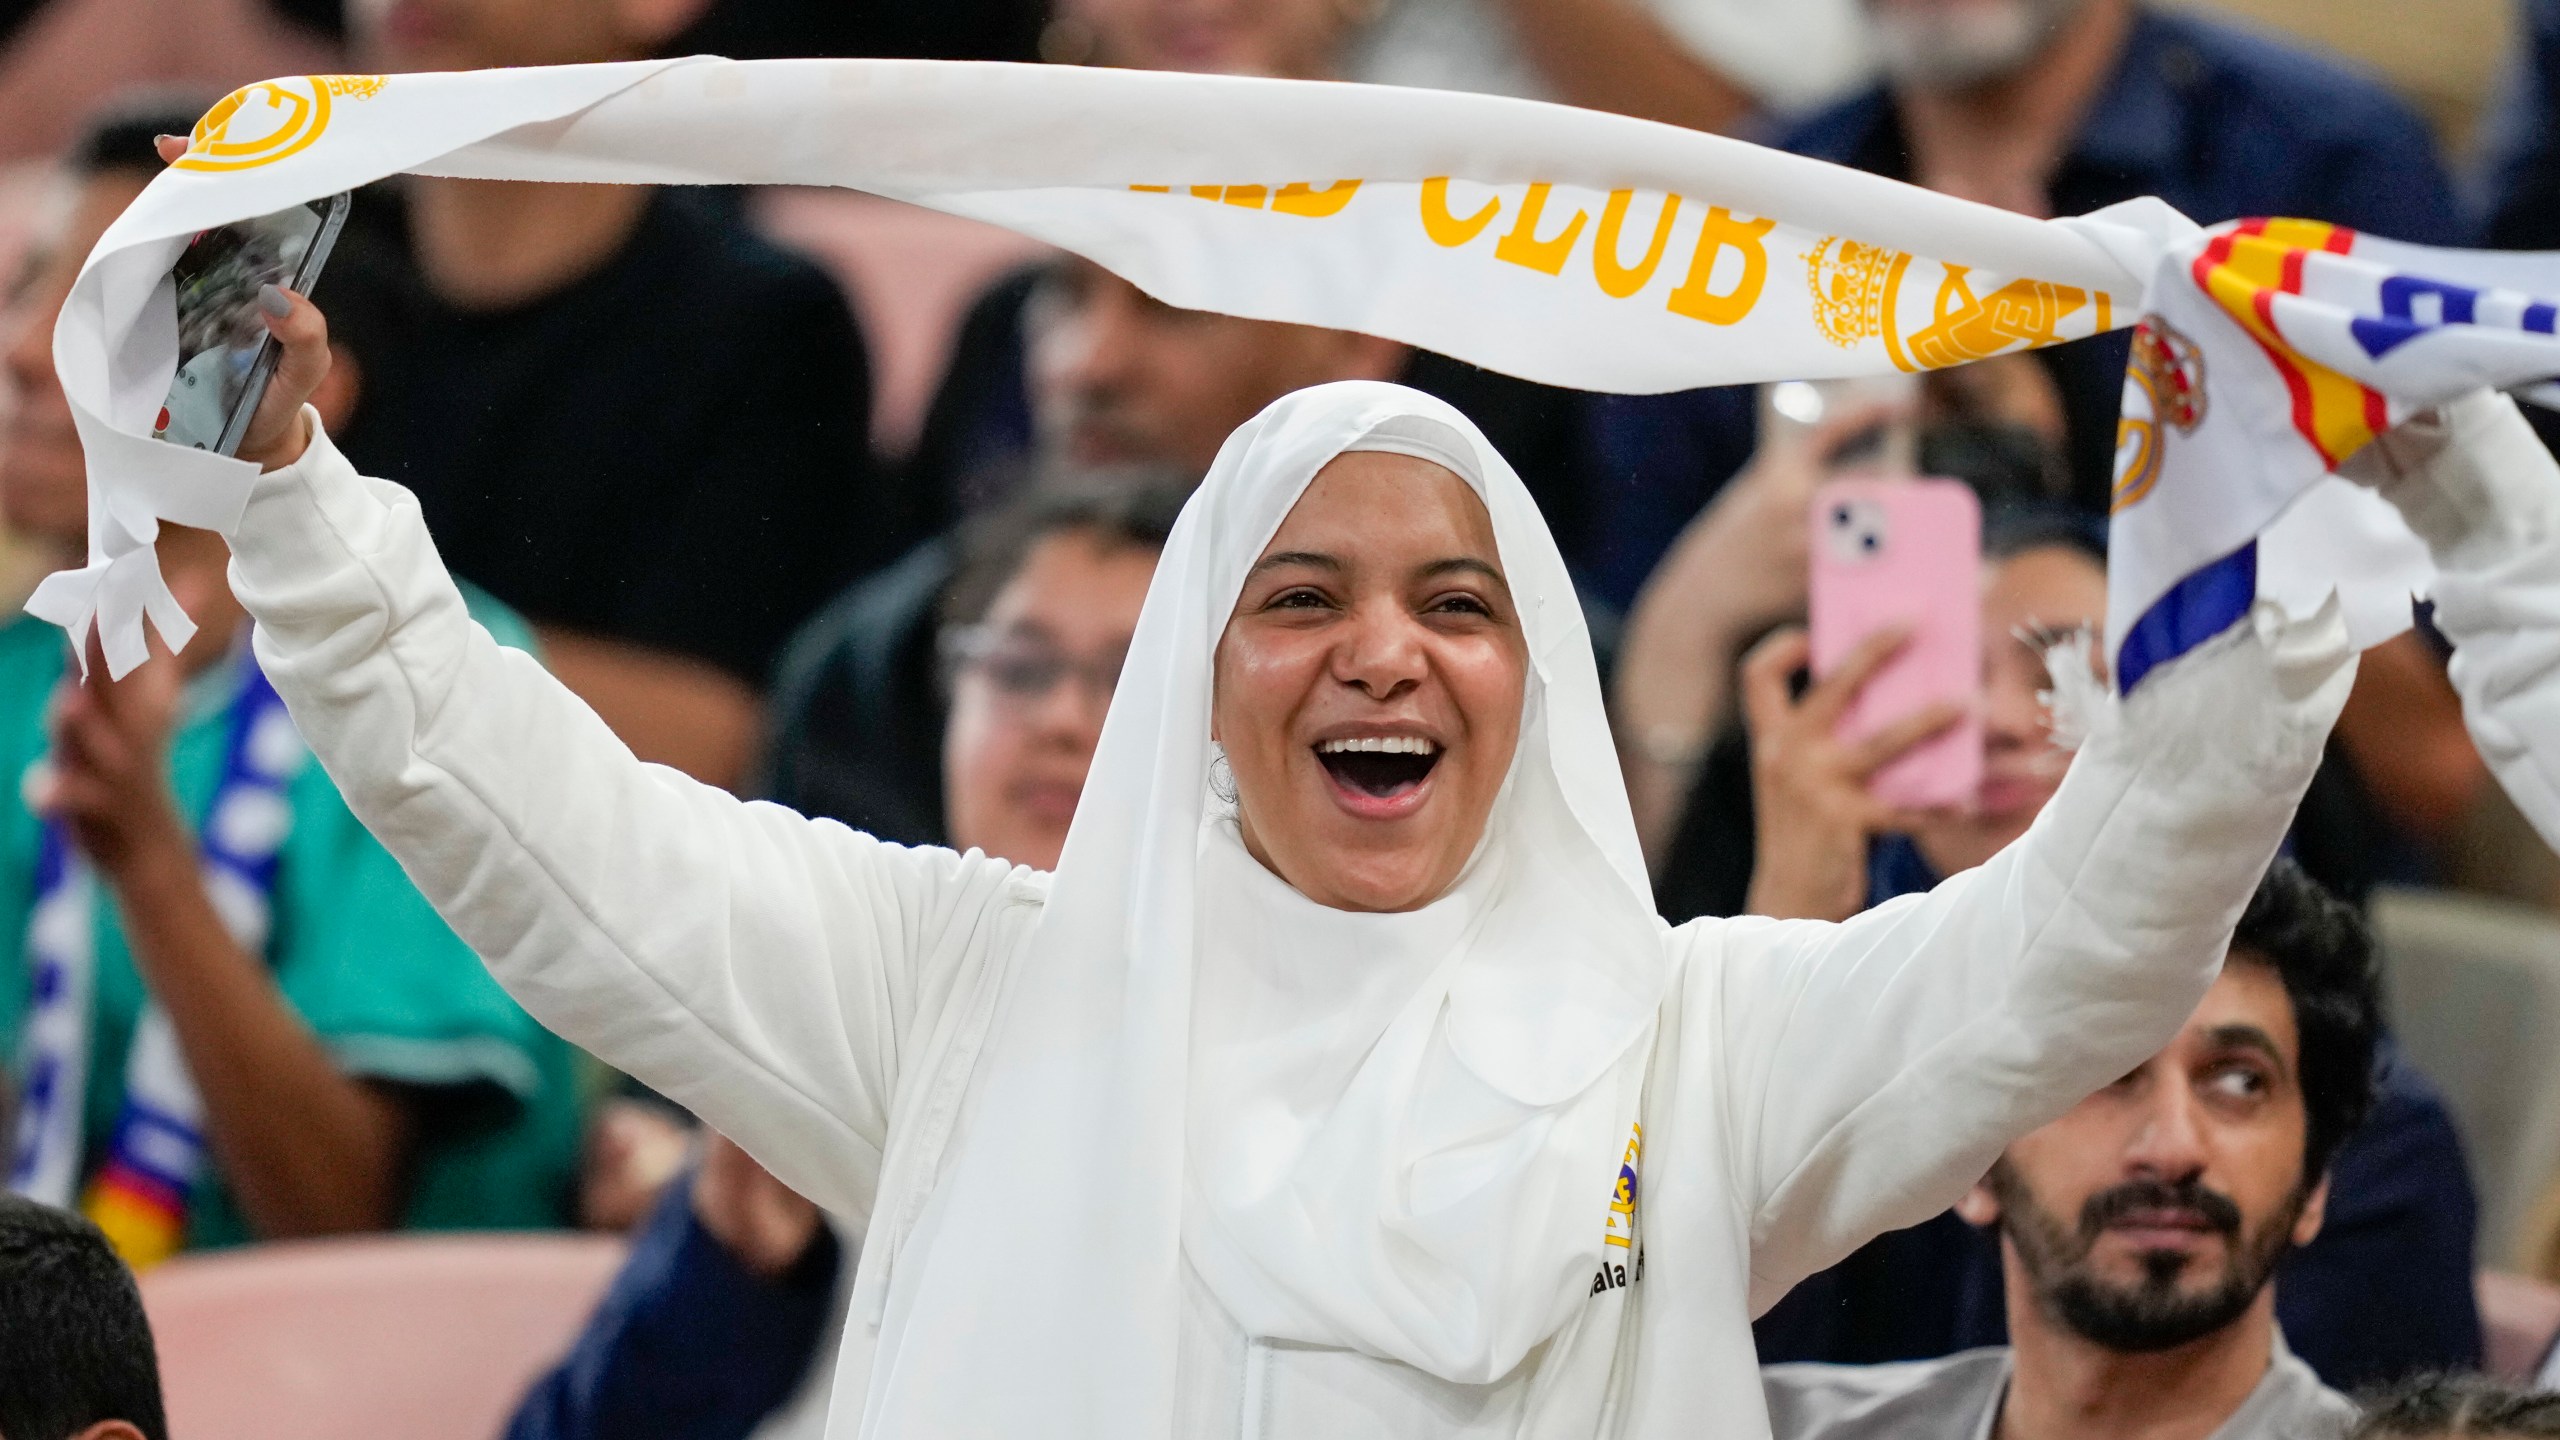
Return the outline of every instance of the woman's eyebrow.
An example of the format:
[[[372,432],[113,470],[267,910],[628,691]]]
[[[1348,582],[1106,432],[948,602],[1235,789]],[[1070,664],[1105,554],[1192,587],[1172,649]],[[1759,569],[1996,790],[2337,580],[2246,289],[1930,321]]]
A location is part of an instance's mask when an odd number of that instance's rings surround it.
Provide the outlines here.
[[[1339,558],[1319,552],[1289,551],[1266,555],[1253,566],[1248,578],[1272,569],[1295,566],[1314,568],[1338,573],[1346,567]]]
[[[1507,591],[1507,580],[1498,567],[1489,562],[1475,556],[1455,556],[1432,561],[1420,567],[1416,572],[1416,578],[1424,580],[1438,579],[1455,574],[1471,574],[1486,580]]]

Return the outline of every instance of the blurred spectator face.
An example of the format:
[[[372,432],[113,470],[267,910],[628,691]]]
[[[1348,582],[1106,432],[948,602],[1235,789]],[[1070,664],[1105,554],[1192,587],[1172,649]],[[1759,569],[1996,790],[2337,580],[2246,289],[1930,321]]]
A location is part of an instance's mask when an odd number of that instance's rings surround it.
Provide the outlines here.
[[[709,0],[345,0],[349,34],[365,63],[384,72],[398,72],[598,62],[647,58],[697,18]]]
[[[1061,0],[1059,17],[1071,25],[1081,25],[1089,39],[1089,57],[1095,63],[1132,68],[1304,78],[1333,78],[1339,52],[1363,9],[1358,0]]]
[[[1893,80],[1922,90],[1958,90],[2015,75],[2041,54],[2060,27],[2087,4],[2087,0],[1866,0],[1884,67]]]
[[[997,593],[983,621],[961,632],[943,755],[949,830],[955,844],[1045,871],[1055,868],[1088,771],[1115,681],[1131,640],[1158,555],[1149,547],[1104,541],[1088,528],[1053,532],[1032,546],[1016,574]]]
[[[2058,786],[2069,756],[2052,744],[2049,717],[2037,694],[2050,686],[2039,649],[2045,638],[2059,638],[2080,627],[2103,630],[2106,581],[2104,570],[2092,557],[2065,545],[2035,547],[1987,566],[1982,617],[1984,656],[1984,777],[1976,812],[1915,830],[1913,838],[1937,874],[1953,875],[1982,863],[2024,832]]]
[[[6,335],[5,365],[14,400],[0,444],[0,513],[16,533],[51,544],[75,547],[86,542],[85,468],[71,412],[52,365],[51,340],[55,320],[87,253],[114,218],[139,195],[149,177],[140,171],[108,170],[84,178],[64,227],[37,255],[20,290],[0,319],[0,332]]]
[[[1389,379],[1401,370],[1406,351],[1392,342],[1345,332],[1177,309],[1154,300],[1124,280],[1087,261],[1070,260],[1036,292],[1027,317],[1034,411],[1042,442],[1081,465],[1151,463],[1204,473],[1229,433],[1285,393],[1307,386],[1342,379]]]
[[[2326,1189],[2304,1175],[2307,1114],[2300,1081],[2298,1027],[2277,970],[2238,948],[2178,1037],[2143,1066],[2012,1145],[1959,1211],[1976,1225],[1996,1222],[2043,1315],[2106,1349],[2145,1354],[2186,1343],[2232,1324],[2255,1302],[2283,1253],[2318,1233]]]

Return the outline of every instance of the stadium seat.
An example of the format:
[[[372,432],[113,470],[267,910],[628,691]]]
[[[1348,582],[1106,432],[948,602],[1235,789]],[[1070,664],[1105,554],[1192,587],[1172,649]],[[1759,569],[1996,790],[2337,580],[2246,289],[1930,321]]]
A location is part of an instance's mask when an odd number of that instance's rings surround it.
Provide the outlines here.
[[[2560,1286],[2519,1275],[2483,1270],[2475,1277],[2484,1334],[2483,1371],[2510,1384],[2533,1381],[2560,1341]]]
[[[2560,1172],[2560,919],[2520,905],[2446,893],[2388,889],[2374,897],[2373,916],[2383,954],[2387,1012],[2404,1049],[2444,1093],[2462,1135],[2480,1201],[2478,1261],[2490,1269],[2526,1269],[2529,1262],[2517,1253],[2534,1203]]]
[[[531,1381],[564,1352],[619,1265],[625,1248],[619,1239],[568,1234],[402,1236],[273,1244],[176,1259],[145,1274],[140,1285],[160,1356],[171,1434],[198,1440],[491,1440]]]
[[[760,193],[754,214],[758,229],[777,242],[809,256],[829,272],[852,299],[868,343],[873,372],[873,444],[883,456],[900,457],[911,447],[944,368],[963,316],[980,292],[1000,276],[1051,252],[1037,241],[1010,230],[863,193],[841,190],[782,188]]]

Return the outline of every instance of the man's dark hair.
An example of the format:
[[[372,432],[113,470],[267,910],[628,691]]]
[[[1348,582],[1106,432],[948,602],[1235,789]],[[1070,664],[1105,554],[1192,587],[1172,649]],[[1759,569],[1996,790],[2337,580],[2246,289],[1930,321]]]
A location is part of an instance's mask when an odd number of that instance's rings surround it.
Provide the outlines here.
[[[10,1440],[62,1440],[102,1421],[126,1421],[150,1440],[168,1440],[153,1338],[135,1282],[102,1233],[86,1219],[15,1196],[0,1195],[0,1435]]]
[[[2307,1121],[2303,1183],[2306,1190],[2325,1173],[2339,1146],[2372,1107],[2374,1057],[2381,1021],[2379,987],[2370,933],[2360,914],[2316,882],[2292,859],[2280,856],[2266,874],[2240,920],[2233,941],[2235,958],[2265,964],[2277,972],[2293,1008],[2298,1036],[2298,1070]]]
[[[1985,561],[2000,562],[2034,550],[2057,548],[2073,552],[2103,571],[2107,564],[2105,520],[2055,502],[2029,501],[1985,506],[1981,548]]]
[[[996,598],[1041,541],[1068,531],[1088,533],[1108,546],[1160,551],[1196,482],[1170,470],[1149,466],[1055,476],[961,527],[956,566],[939,604],[939,619],[946,628],[981,622]]]
[[[2409,1380],[2364,1400],[2364,1416],[2347,1440],[2560,1440],[2560,1392],[2535,1392],[2514,1388],[2479,1375],[2428,1375]]]

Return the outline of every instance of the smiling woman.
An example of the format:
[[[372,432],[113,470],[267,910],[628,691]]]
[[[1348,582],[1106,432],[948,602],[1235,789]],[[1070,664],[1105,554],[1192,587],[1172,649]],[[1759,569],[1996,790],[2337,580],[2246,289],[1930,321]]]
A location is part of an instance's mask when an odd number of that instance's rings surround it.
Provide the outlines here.
[[[1217,652],[1212,734],[1224,747],[1234,775],[1243,843],[1253,856],[1318,903],[1354,911],[1410,911],[1442,895],[1476,846],[1517,744],[1527,665],[1525,643],[1486,507],[1465,480],[1431,460],[1384,452],[1350,452],[1330,461],[1316,476],[1250,571]]]
[[[2192,1009],[2316,761],[2353,667],[2334,615],[2292,625],[2269,613],[2165,668],[2083,752],[2029,834],[1972,873],[1844,924],[1709,920],[1670,930],[1653,913],[1583,618],[1562,560],[1521,480],[1454,409],[1397,386],[1348,382],[1288,395],[1230,436],[1157,564],[1054,876],[930,848],[901,849],[637,764],[569,694],[471,628],[406,495],[356,475],[315,429],[285,427],[237,535],[232,574],[275,686],[354,804],[502,980],[543,1020],[696,1110],[803,1195],[867,1224],[833,1413],[835,1436],[1481,1440],[1767,1434],[1748,1321],[1801,1277],[1961,1194],[2002,1146],[2151,1054]],[[302,304],[274,324],[291,351],[318,338]]]

